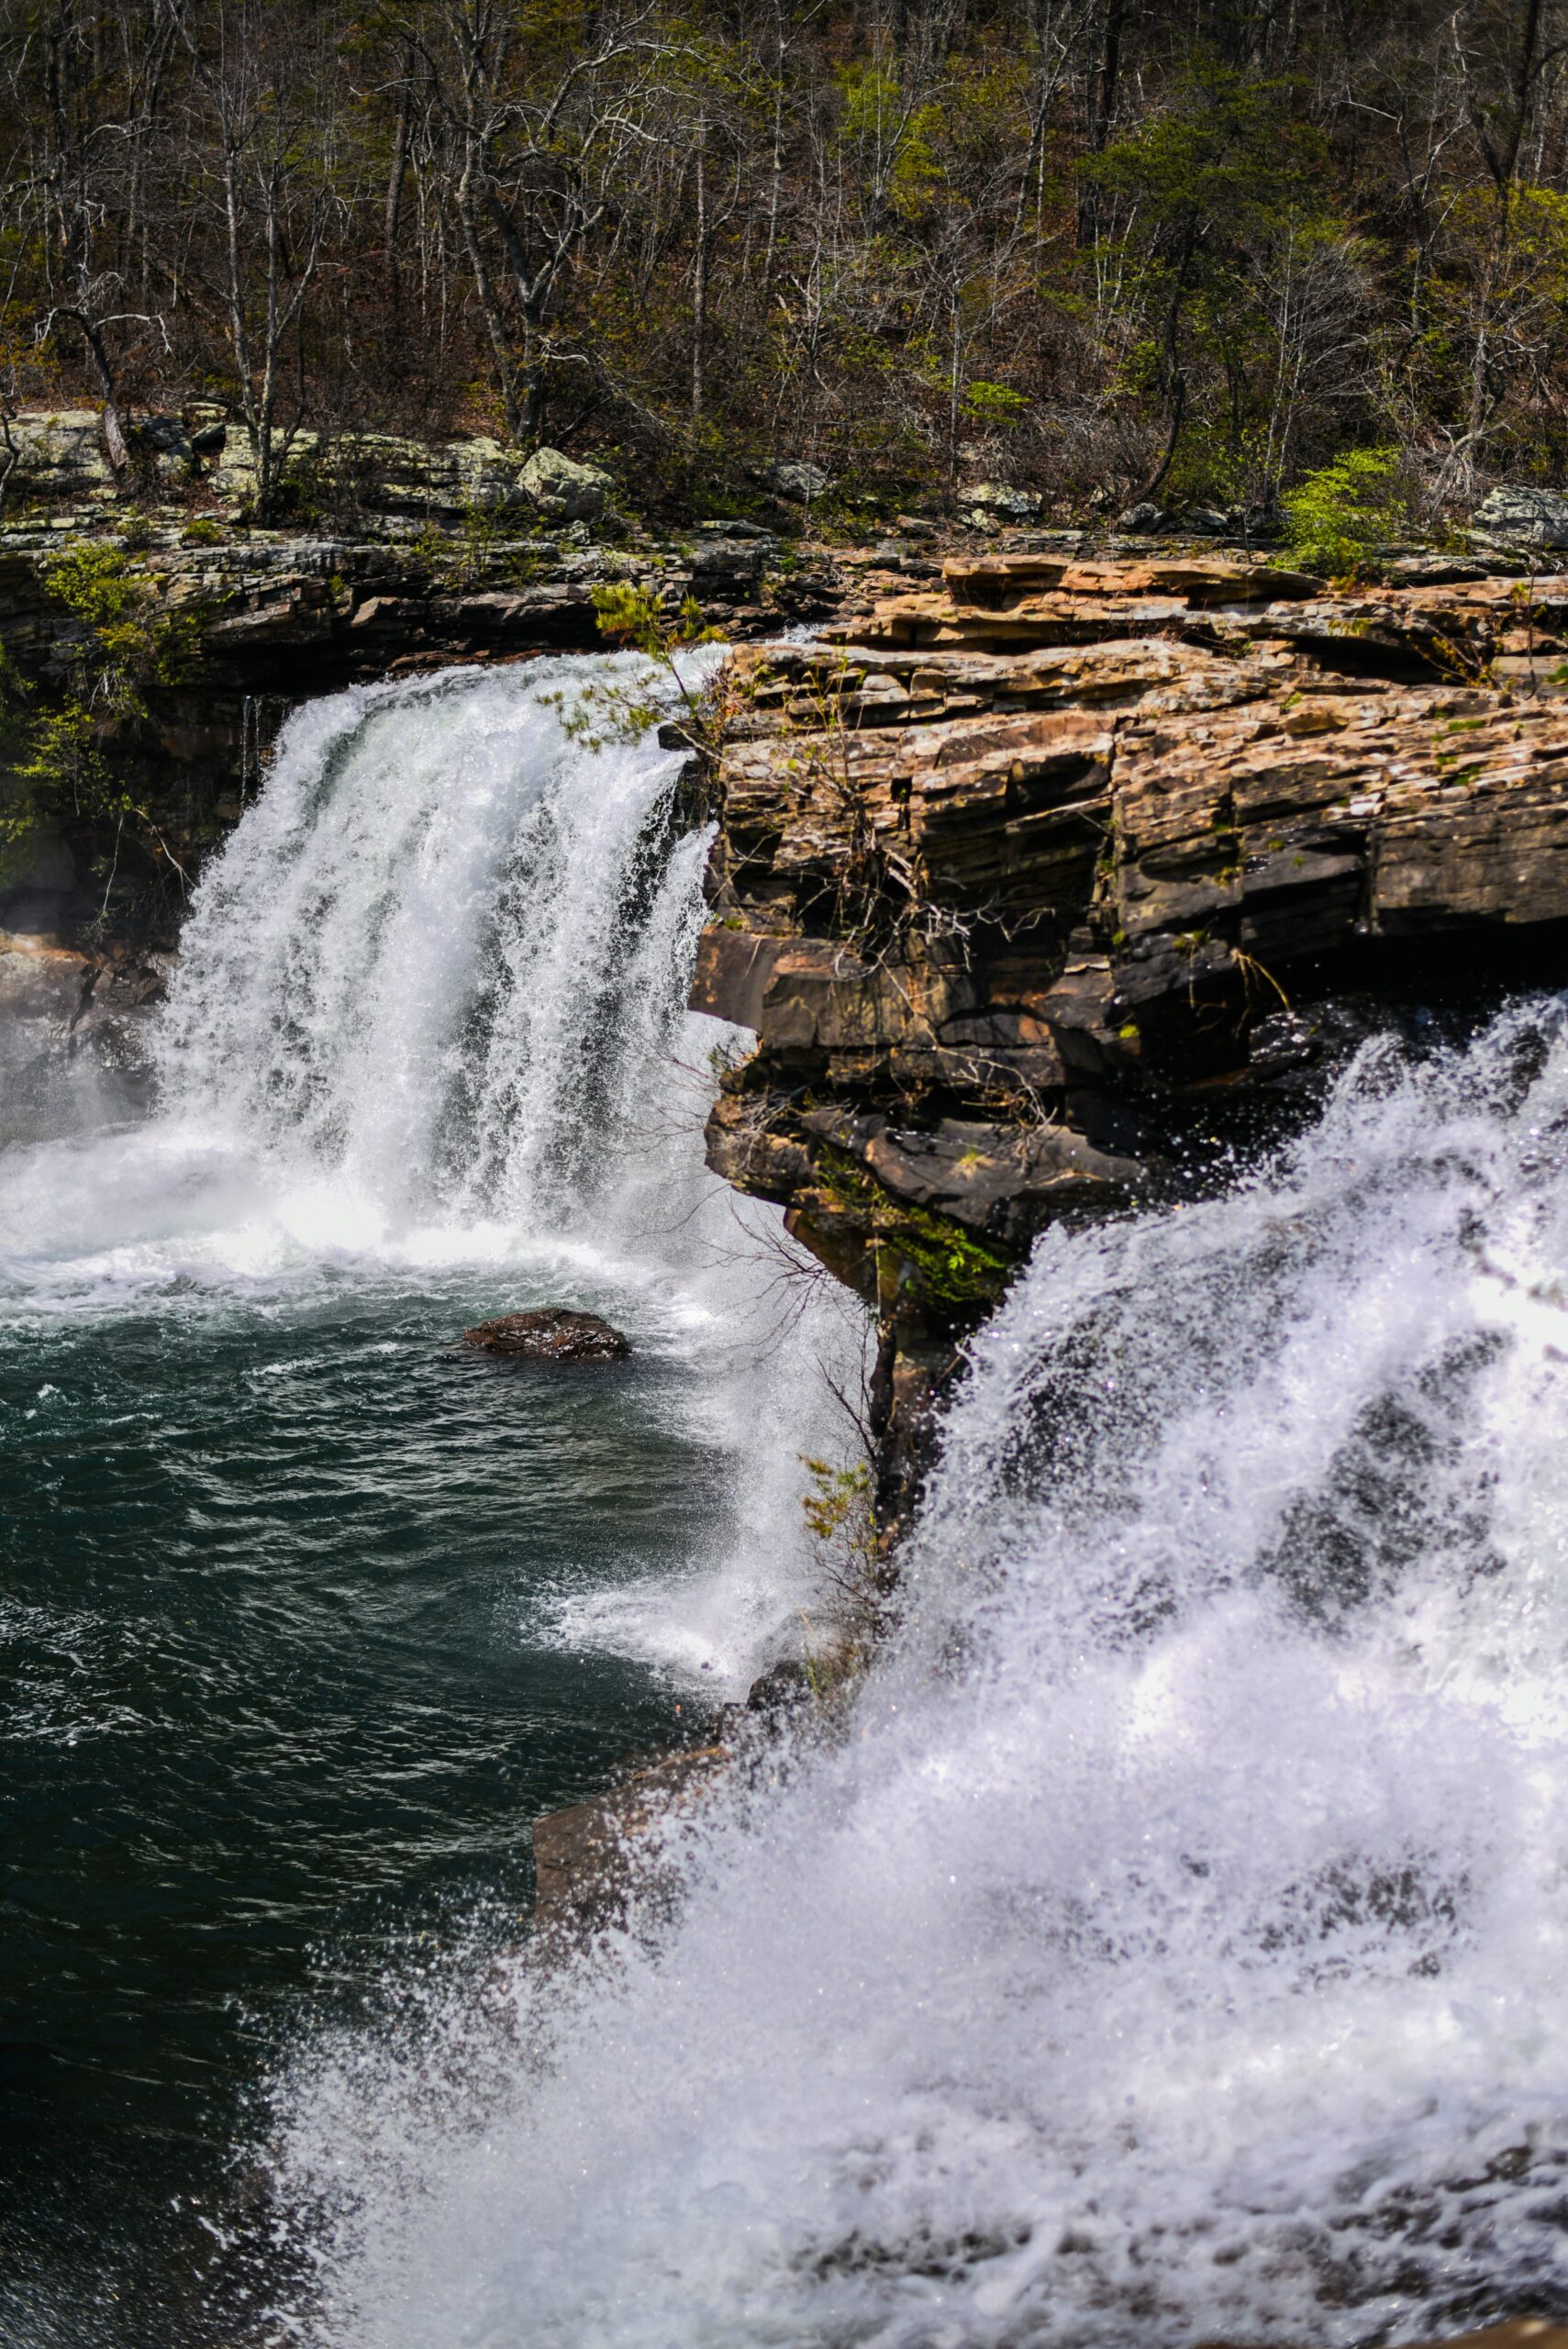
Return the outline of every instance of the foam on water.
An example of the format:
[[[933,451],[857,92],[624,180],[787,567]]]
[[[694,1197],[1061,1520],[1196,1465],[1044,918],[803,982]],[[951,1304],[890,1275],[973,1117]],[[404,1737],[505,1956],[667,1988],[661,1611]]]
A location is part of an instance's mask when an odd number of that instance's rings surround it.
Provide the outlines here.
[[[688,1894],[674,1921],[645,1919],[573,1975],[490,1974],[472,1994],[432,1994],[422,2026],[313,2045],[280,2091],[280,2187],[320,2270],[295,2318],[331,2349],[673,2349],[864,2343],[882,2349],[1003,2349],[1003,2344],[1407,2340],[1519,2304],[1568,2310],[1568,1037],[1561,1007],[1511,1012],[1474,1046],[1414,1066],[1386,1043],[1365,1048],[1312,1135],[1224,1199],[1074,1235],[1052,1232],[979,1344],[904,1581],[903,1618],[838,1739],[746,1775],[679,1830]]]
[[[684,1408],[738,1460],[735,1553],[695,1578],[560,1606],[560,1637],[636,1650],[740,1687],[791,1615],[801,1444],[842,1440],[823,1422],[817,1357],[859,1359],[859,1310],[780,1311],[780,1268],[791,1259],[775,1210],[737,1199],[703,1167],[701,1124],[716,1084],[710,1061],[737,1033],[684,1010],[708,834],[680,830],[673,798],[682,760],[652,739],[593,748],[562,718],[586,686],[661,688],[636,656],[558,659],[356,689],[304,707],[287,723],[263,791],[201,881],[156,1041],[160,1110],[148,1122],[0,1152],[0,1319],[23,1328],[61,1316],[252,1308],[335,1286],[438,1289],[477,1269],[495,1278],[495,1310],[560,1297],[603,1311],[696,1370]]]

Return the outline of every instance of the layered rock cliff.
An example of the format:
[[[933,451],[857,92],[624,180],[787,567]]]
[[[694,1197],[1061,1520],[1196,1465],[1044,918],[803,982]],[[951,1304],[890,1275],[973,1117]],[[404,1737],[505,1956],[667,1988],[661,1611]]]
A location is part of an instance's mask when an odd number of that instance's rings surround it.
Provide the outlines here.
[[[895,1519],[913,1493],[931,1397],[1034,1237],[1051,1219],[1118,1209],[1150,1190],[1199,1103],[1272,1087],[1318,1049],[1314,1005],[1349,974],[1386,985],[1422,942],[1480,971],[1508,933],[1543,945],[1542,969],[1567,976],[1568,745],[1568,579],[1441,575],[1380,591],[1347,591],[1270,564],[1195,559],[1094,564],[1040,551],[948,561],[940,589],[886,596],[815,644],[739,655],[715,782],[720,827],[693,1002],[757,1031],[757,1051],[727,1078],[708,1130],[710,1163],[738,1187],[783,1202],[795,1235],[876,1308],[884,1336],[874,1408],[884,1434],[884,1508]]]

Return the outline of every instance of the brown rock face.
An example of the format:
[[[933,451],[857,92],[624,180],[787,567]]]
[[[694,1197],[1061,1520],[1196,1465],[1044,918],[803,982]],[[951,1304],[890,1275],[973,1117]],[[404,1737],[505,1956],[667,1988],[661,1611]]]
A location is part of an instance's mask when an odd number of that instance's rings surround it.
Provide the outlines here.
[[[1301,997],[1302,970],[1348,951],[1568,921],[1568,580],[1489,577],[1344,593],[1279,567],[1207,559],[1092,565],[1048,553],[950,561],[940,590],[893,596],[816,644],[739,654],[734,709],[714,781],[721,826],[692,1002],[756,1030],[757,1052],[728,1078],[709,1128],[709,1161],[739,1186],[784,1202],[798,1236],[877,1308],[885,1334],[882,1408],[919,1415],[954,1352],[1045,1221],[1121,1207],[1143,1186],[1148,1102],[1247,1075],[1253,1028]]]
[[[631,1352],[627,1337],[598,1317],[559,1307],[512,1313],[483,1323],[464,1332],[463,1343],[501,1356],[561,1363],[602,1362],[623,1359]]]

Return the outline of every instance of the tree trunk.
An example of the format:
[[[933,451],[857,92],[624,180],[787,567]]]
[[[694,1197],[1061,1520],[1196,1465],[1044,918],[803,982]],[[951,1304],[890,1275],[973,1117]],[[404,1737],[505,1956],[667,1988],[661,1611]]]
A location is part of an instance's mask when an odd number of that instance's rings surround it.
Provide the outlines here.
[[[401,306],[401,289],[398,256],[398,243],[404,184],[406,171],[410,122],[411,100],[406,88],[398,114],[385,202],[384,249],[385,283],[395,314]]]
[[[706,121],[699,125],[696,152],[696,216],[691,382],[691,413],[694,423],[700,421],[704,410],[707,317],[708,231],[706,169]]]

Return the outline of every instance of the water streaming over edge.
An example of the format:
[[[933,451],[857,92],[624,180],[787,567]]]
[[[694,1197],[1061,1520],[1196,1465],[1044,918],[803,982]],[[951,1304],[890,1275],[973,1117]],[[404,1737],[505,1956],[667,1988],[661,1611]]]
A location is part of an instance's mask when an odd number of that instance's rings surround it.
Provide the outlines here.
[[[198,889],[157,1041],[160,1113],[146,1123],[11,1152],[0,1163],[0,1316],[96,1315],[208,1297],[216,1303],[490,1270],[502,1305],[507,1277],[637,1301],[639,1336],[684,1347],[704,1367],[705,1432],[745,1458],[733,1554],[704,1586],[574,1598],[562,1618],[562,1637],[627,1646],[739,1690],[794,1613],[802,1546],[795,1504],[802,1444],[841,1444],[843,1421],[817,1375],[828,1359],[856,1375],[863,1324],[859,1309],[806,1277],[773,1210],[740,1199],[706,1172],[700,1139],[717,1055],[736,1048],[735,1031],[684,1009],[708,835],[677,830],[673,800],[682,760],[648,739],[603,748],[571,738],[562,718],[585,690],[649,684],[637,656],[569,657],[357,689],[306,706],[289,720],[265,788]]]
[[[1391,1041],[1364,1047],[1313,1132],[1224,1198],[1073,1235],[1053,1231],[981,1341],[906,1570],[902,1620],[838,1739],[748,1776],[681,1831],[689,1897],[677,1921],[625,1936],[573,1977],[511,1976],[431,1998],[420,2031],[321,2039],[279,2084],[280,2188],[322,2262],[305,2329],[334,2349],[1023,2349],[1025,2344],[1414,2339],[1520,2304],[1568,2311],[1568,1059],[1563,1009],[1516,1009],[1469,1047],[1413,1061]]]

